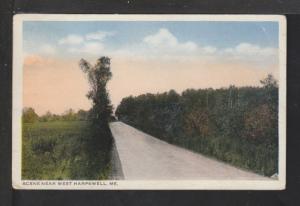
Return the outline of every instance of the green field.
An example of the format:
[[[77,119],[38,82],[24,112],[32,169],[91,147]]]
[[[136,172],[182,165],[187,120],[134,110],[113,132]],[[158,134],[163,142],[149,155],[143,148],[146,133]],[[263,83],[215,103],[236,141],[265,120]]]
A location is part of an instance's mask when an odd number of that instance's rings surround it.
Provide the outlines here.
[[[50,180],[73,179],[106,179],[109,172],[109,164],[105,163],[103,152],[91,149],[91,147],[95,147],[91,141],[94,137],[89,124],[87,121],[55,121],[51,122],[23,123],[22,134],[22,179],[31,180]]]

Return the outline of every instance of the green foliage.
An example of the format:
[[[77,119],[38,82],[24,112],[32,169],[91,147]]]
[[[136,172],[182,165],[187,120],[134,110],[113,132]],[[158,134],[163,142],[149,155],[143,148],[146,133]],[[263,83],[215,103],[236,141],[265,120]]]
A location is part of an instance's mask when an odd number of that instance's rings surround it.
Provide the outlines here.
[[[24,108],[23,110],[22,121],[26,123],[32,123],[37,121],[38,120],[38,116],[35,112],[33,108],[29,107],[30,108]]]
[[[76,119],[80,121],[84,121],[88,120],[88,117],[89,113],[87,111],[80,109],[77,113]]]
[[[112,74],[110,70],[110,58],[106,57],[102,57],[97,60],[95,65],[93,66],[85,60],[81,59],[79,63],[81,68],[84,73],[86,73],[90,84],[90,90],[87,95],[88,98],[92,100],[93,106],[89,113],[88,119],[91,123],[91,134],[87,140],[88,150],[93,154],[87,158],[89,159],[93,159],[93,156],[102,156],[101,163],[89,164],[89,167],[103,171],[107,171],[107,169],[101,166],[105,165],[109,165],[113,139],[108,125],[108,122],[112,120],[112,106],[110,102],[109,95],[106,89],[106,85],[111,78]]]
[[[56,114],[53,114],[49,111],[45,112],[47,113],[43,115],[39,117],[38,116],[38,121],[42,122],[57,121],[84,121],[88,120],[88,118],[89,112],[81,109],[76,113],[73,109],[69,109],[64,112],[64,113],[60,115]]]
[[[69,109],[64,112],[64,113],[60,115],[56,114],[53,114],[49,111],[47,111],[44,115],[38,116],[33,108],[29,107],[30,108],[24,108],[23,110],[22,119],[24,123],[44,122],[57,121],[86,121],[88,120],[89,112],[81,109],[76,113],[73,109]]]
[[[109,165],[105,159],[108,156],[102,152],[99,152],[89,139],[93,138],[93,134],[89,122],[83,121],[54,121],[50,122],[23,123],[22,154],[22,179],[30,179],[35,180],[39,179],[46,180],[75,179],[89,179],[93,180],[100,179],[106,179],[109,171]]]
[[[263,87],[244,87],[238,88],[234,86],[218,89],[201,89],[197,90],[191,89],[186,90],[180,95],[173,91],[157,94],[147,94],[134,97],[130,96],[123,99],[117,108],[116,113],[118,119],[127,123],[161,139],[216,158],[230,163],[237,166],[252,170],[265,175],[271,175],[277,172],[278,156],[278,86],[276,81],[270,74],[266,79],[262,80]]]
[[[110,70],[110,59],[107,57],[101,57],[94,66],[91,66],[86,60],[82,59],[80,61],[80,66],[83,72],[87,74],[91,89],[87,95],[88,98],[92,100],[93,104],[93,107],[91,111],[91,120],[93,121],[104,125],[108,123],[112,113],[112,106],[110,103],[109,95],[106,89],[106,85],[111,78],[112,74]]]

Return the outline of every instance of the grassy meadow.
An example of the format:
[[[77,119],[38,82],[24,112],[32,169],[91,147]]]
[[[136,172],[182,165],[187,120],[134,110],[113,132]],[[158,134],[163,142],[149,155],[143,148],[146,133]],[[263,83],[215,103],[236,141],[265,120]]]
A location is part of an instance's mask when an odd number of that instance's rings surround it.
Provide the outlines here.
[[[103,154],[98,150],[93,151],[90,149],[92,146],[90,141],[93,137],[93,133],[91,129],[89,121],[51,121],[49,122],[43,122],[23,123],[22,154],[22,179],[31,180],[39,180],[37,179],[46,180],[79,179],[106,179],[109,172],[109,165],[103,161]]]

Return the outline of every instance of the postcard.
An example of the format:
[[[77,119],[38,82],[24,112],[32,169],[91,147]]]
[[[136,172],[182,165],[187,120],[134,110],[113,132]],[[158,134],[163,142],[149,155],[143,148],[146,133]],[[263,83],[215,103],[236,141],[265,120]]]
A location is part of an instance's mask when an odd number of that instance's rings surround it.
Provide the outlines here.
[[[13,128],[12,133],[13,151],[12,184],[15,189],[108,190],[143,190],[147,189],[162,190],[280,190],[285,188],[286,172],[286,18],[279,15],[132,15],[28,14],[18,14],[14,16],[13,37]]]

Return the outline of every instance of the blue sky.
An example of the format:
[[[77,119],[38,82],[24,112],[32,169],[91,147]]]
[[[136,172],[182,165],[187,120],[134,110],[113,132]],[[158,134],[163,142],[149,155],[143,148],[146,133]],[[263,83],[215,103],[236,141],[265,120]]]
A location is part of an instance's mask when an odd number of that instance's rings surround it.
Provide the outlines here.
[[[106,44],[111,48],[125,47],[136,43],[143,40],[144,37],[154,33],[161,28],[165,28],[175,35],[179,41],[192,41],[200,45],[207,46],[207,45],[219,48],[233,47],[241,42],[245,42],[258,45],[262,47],[278,47],[278,22],[131,22],[60,22],[49,22],[24,22],[24,49],[29,52],[34,50],[33,44],[48,44],[55,45],[62,38],[70,34],[84,35],[92,32],[101,31],[113,32],[115,34],[106,38]]]

